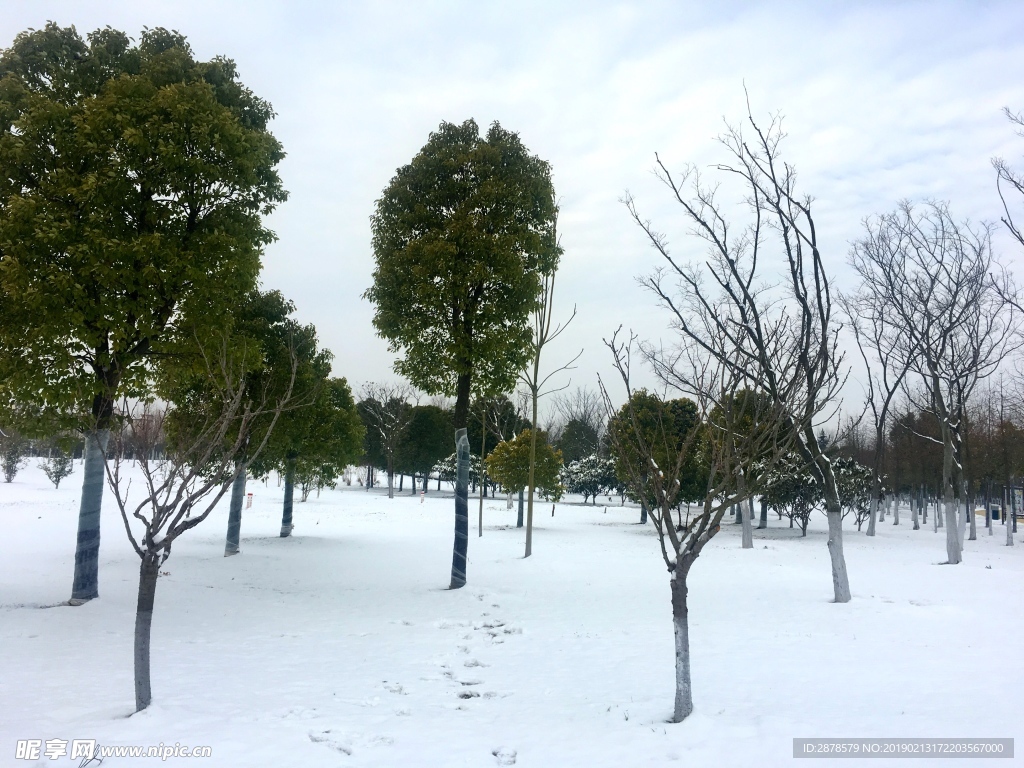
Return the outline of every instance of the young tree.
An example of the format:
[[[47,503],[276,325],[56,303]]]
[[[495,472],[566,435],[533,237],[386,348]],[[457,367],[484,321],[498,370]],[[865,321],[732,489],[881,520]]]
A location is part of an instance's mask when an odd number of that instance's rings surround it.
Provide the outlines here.
[[[150,658],[151,630],[159,569],[169,556],[174,542],[179,536],[203,522],[230,488],[236,474],[247,470],[247,463],[259,457],[273,431],[276,420],[292,396],[289,388],[278,401],[248,399],[244,373],[250,366],[233,359],[225,343],[218,360],[209,360],[207,386],[193,388],[205,394],[160,410],[145,402],[134,408],[125,403],[116,424],[114,457],[105,462],[105,473],[119,509],[129,541],[141,561],[134,640],[136,712],[145,709],[151,703]],[[129,447],[143,478],[141,487],[125,476],[125,447]],[[246,442],[254,420],[268,415],[270,419],[259,443]],[[155,448],[166,439],[166,450],[157,452]],[[290,367],[294,378],[297,365]]]
[[[396,371],[425,393],[455,395],[454,424],[458,446],[468,424],[470,392],[508,392],[531,355],[530,313],[536,308],[541,290],[541,276],[552,271],[558,252],[554,234],[554,196],[549,165],[527,151],[517,135],[494,123],[482,138],[473,119],[460,125],[443,123],[408,166],[400,167],[378,201],[371,222],[375,263],[374,283],[364,296],[376,305],[374,326],[394,351],[404,354],[396,363]],[[465,586],[468,536],[468,488],[461,482],[470,469],[457,472],[451,589]]]
[[[675,647],[675,697],[673,722],[682,722],[693,710],[690,662],[687,576],[708,542],[719,532],[723,516],[731,505],[760,490],[759,482],[772,471],[779,454],[785,452],[793,435],[783,412],[770,397],[751,397],[748,402],[740,393],[746,379],[737,374],[737,365],[723,365],[717,355],[687,341],[669,369],[659,360],[656,369],[663,380],[670,379],[681,392],[695,399],[705,428],[688,430],[680,442],[677,426],[656,421],[652,430],[648,417],[641,418],[631,405],[638,401],[631,387],[631,352],[634,340],[621,344],[615,336],[607,343],[627,394],[626,405],[616,413],[603,381],[600,386],[609,419],[609,437],[619,456],[624,470],[634,487],[648,487],[654,501],[648,515],[658,534],[661,554],[669,571]],[[681,476],[695,449],[704,453],[706,485],[702,506],[677,521],[672,512],[680,507]],[[752,417],[762,428],[741,430],[741,421]],[[723,353],[728,345],[720,335],[714,347]],[[610,428],[615,417],[629,427]],[[619,442],[628,435],[629,445]]]
[[[545,496],[549,498],[561,496],[560,472],[563,466],[561,453],[550,445],[545,433],[541,432],[535,439],[528,428],[513,438],[499,443],[491,452],[485,462],[488,473],[506,490],[512,492],[520,492],[528,486],[530,477],[530,466],[531,444],[534,457],[534,480],[536,488]]]
[[[828,542],[835,602],[849,602],[851,596],[842,540],[842,513],[832,465],[814,432],[833,415],[846,375],[838,345],[839,324],[835,318],[829,279],[824,267],[810,198],[797,193],[795,169],[781,158],[782,120],[775,116],[764,129],[747,111],[752,135],[749,142],[740,129],[730,126],[720,140],[731,159],[716,170],[740,182],[743,208],[749,217],[747,225],[734,231],[732,215],[718,198],[716,186],[703,185],[699,172],[691,166],[677,179],[658,157],[657,171],[697,237],[709,247],[704,262],[688,266],[671,255],[667,239],[641,217],[631,196],[624,200],[632,216],[664,261],[664,268],[645,279],[644,283],[671,314],[682,343],[693,343],[711,354],[747,387],[769,399],[784,416],[795,439],[794,449],[813,470],[824,490],[829,529]],[[774,243],[782,279],[781,286],[767,286],[762,268]],[[651,350],[650,359],[671,380],[675,350]]]
[[[235,303],[255,284],[262,248],[274,238],[261,219],[286,197],[276,170],[284,152],[266,128],[274,112],[238,80],[234,62],[223,57],[197,62],[183,35],[160,28],[144,30],[135,45],[126,34],[106,27],[82,39],[75,30],[48,23],[43,29],[24,32],[0,56],[0,371],[1,403],[14,400],[65,416],[65,424],[86,431],[86,451],[71,604],[98,597],[97,571],[104,453],[118,397],[148,393],[154,366],[199,364],[182,351],[197,337],[208,340],[223,330]]]
[[[3,474],[5,483],[11,483],[18,472],[26,466],[27,460],[24,456],[28,443],[18,431],[8,428],[7,432],[0,432],[0,470]]]
[[[70,476],[73,472],[73,458],[70,453],[64,450],[60,445],[52,446],[50,455],[38,464],[48,478],[54,484],[55,489],[59,489],[60,482],[65,478]]]

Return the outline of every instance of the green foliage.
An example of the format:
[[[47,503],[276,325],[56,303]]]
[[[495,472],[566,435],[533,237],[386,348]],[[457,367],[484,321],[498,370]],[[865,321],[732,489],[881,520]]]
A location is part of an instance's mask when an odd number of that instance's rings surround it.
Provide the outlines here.
[[[617,482],[614,460],[602,458],[595,453],[566,465],[562,470],[561,479],[564,486],[568,492],[583,495],[585,503],[589,497],[596,506],[596,497],[600,494],[616,488]]]
[[[345,467],[358,461],[362,451],[364,428],[356,408],[351,390],[345,378],[332,378],[318,390],[316,401],[308,407],[308,427],[300,446],[296,463],[296,477],[302,489],[303,501],[311,488],[335,487],[336,478],[344,471]]]
[[[824,503],[823,487],[811,465],[796,454],[790,454],[779,461],[764,480],[762,495],[769,508],[788,517],[792,526],[794,522],[800,527],[802,535],[806,535],[806,531],[810,516],[813,510]]]
[[[275,169],[284,152],[267,128],[273,110],[238,81],[232,60],[196,61],[184,37],[160,28],[143,31],[137,46],[122,32],[104,28],[82,40],[75,30],[50,23],[43,29],[23,32],[0,58],[0,408],[12,402],[31,404],[81,427],[81,413],[89,412],[89,426],[108,425],[118,395],[149,395],[155,365],[202,365],[194,353],[197,339],[206,350],[229,329],[234,306],[256,282],[262,248],[274,238],[261,219],[286,197]]]
[[[525,489],[528,483],[531,434],[531,429],[524,429],[516,438],[499,443],[485,460],[488,475],[502,486],[508,492],[516,493]],[[564,489],[560,481],[560,474],[562,467],[562,453],[552,447],[543,431],[538,431],[534,480],[535,486],[546,497],[555,501],[560,499]]]
[[[600,446],[599,434],[593,425],[574,417],[567,422],[558,441],[558,446],[562,453],[567,466],[575,462],[591,456],[597,453]]]
[[[470,389],[487,393],[510,391],[529,356],[531,339],[530,313],[538,304],[541,274],[555,268],[559,252],[554,235],[555,204],[549,164],[530,154],[517,135],[494,123],[482,139],[473,119],[458,125],[443,122],[410,164],[401,167],[382,194],[371,221],[375,266],[372,286],[364,296],[376,305],[374,325],[393,351],[403,353],[394,368],[423,392],[457,396],[454,427],[465,427]]]
[[[195,432],[195,425],[213,419],[222,406],[216,394],[222,378],[244,380],[244,405],[224,437],[225,447],[234,445],[246,410],[260,413],[244,421],[247,432],[242,441],[243,454],[253,454],[249,449],[266,445],[250,463],[249,470],[255,477],[264,476],[275,468],[282,469],[289,458],[299,457],[307,440],[316,443],[316,430],[330,431],[332,397],[352,399],[345,383],[341,393],[332,393],[329,381],[331,354],[318,348],[315,327],[301,324],[290,316],[295,306],[278,291],[251,291],[237,306],[233,334],[205,353],[210,370],[203,372],[178,372],[161,380],[161,393],[176,406],[168,416],[165,425],[171,447],[183,448],[182,439]],[[287,404],[275,420],[273,405],[286,400]]]
[[[615,474],[627,489],[627,493],[632,499],[646,503],[649,508],[659,508],[653,489],[646,480],[650,469],[644,457],[649,453],[661,471],[668,473],[674,468],[681,453],[685,452],[678,477],[680,485],[677,501],[697,501],[704,498],[707,488],[706,452],[702,444],[705,436],[695,402],[685,398],[666,401],[644,389],[633,391],[629,402],[623,405],[608,423],[609,442],[615,464]],[[638,480],[631,477],[634,473],[640,476]]]
[[[396,468],[399,472],[425,476],[431,472],[435,465],[449,455],[452,445],[453,431],[451,413],[433,405],[413,406],[404,438],[399,447],[396,459]]]
[[[6,483],[11,483],[18,472],[26,465],[27,461],[23,456],[29,444],[20,433],[9,428],[6,432],[0,432],[0,471],[3,475]]]
[[[59,489],[59,485],[62,480],[73,473],[73,459],[70,453],[66,452],[59,447],[54,447],[51,452],[50,456],[43,460],[39,464],[48,478],[54,484],[55,489]]]

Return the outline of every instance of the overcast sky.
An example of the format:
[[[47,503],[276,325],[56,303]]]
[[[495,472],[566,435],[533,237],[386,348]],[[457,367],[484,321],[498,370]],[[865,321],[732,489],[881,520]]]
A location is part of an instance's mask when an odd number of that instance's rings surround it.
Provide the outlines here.
[[[19,32],[52,20],[84,33],[108,25],[137,36],[144,26],[174,28],[186,35],[200,59],[222,54],[236,60],[242,81],[274,106],[278,116],[271,126],[288,154],[279,170],[291,197],[270,219],[279,241],[266,250],[262,285],[282,290],[335,356],[334,372],[356,383],[393,378],[391,356],[371,325],[372,307],[361,298],[373,271],[368,222],[376,199],[397,168],[409,162],[440,122],[474,118],[483,129],[494,120],[519,133],[528,149],[551,163],[561,205],[560,232],[565,253],[559,275],[556,313],[567,317],[575,303],[579,315],[549,356],[552,363],[585,349],[572,383],[595,386],[597,373],[609,374],[609,357],[601,342],[621,324],[649,339],[667,338],[667,318],[634,281],[657,265],[656,256],[619,201],[627,188],[683,259],[702,255],[652,172],[655,151],[674,169],[689,161],[704,167],[722,158],[714,141],[725,120],[738,121],[745,115],[744,83],[756,117],[783,112],[788,136],[782,152],[798,168],[803,191],[815,196],[819,233],[828,267],[844,285],[846,255],[866,216],[891,209],[901,198],[948,200],[956,216],[996,222],[1001,212],[989,158],[998,155],[1023,166],[1024,144],[1001,113],[1002,106],[1024,111],[1024,2],[536,2],[189,2],[59,2],[6,0],[0,22],[3,47]],[[1021,261],[1005,239],[996,240],[1007,262]]]

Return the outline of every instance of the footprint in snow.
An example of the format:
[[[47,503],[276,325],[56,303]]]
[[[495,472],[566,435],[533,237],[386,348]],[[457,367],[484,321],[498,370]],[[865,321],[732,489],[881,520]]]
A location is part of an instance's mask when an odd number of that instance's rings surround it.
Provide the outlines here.
[[[496,758],[497,764],[504,766],[515,765],[517,754],[516,750],[500,747],[492,751],[492,755]]]
[[[321,744],[338,752],[351,756],[352,752],[351,748],[347,745],[332,739],[328,736],[330,730],[319,733],[310,732],[308,735],[311,742]]]

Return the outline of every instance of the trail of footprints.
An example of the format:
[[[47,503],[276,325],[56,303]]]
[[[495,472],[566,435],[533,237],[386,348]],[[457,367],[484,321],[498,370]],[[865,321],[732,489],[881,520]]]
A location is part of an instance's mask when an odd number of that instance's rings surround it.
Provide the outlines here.
[[[438,661],[442,677],[452,685],[451,693],[460,700],[456,705],[455,709],[467,709],[466,704],[475,699],[490,699],[512,695],[482,689],[485,685],[482,671],[490,665],[478,659],[473,651],[475,645],[480,651],[488,646],[501,645],[514,636],[522,634],[522,629],[492,616],[489,611],[483,611],[480,620],[471,622],[442,620],[435,622],[435,627],[439,629],[470,630],[461,636],[462,643],[457,645],[458,656],[454,659]],[[352,735],[337,737],[329,729],[318,732],[309,732],[309,740],[346,755],[352,755],[354,745]],[[498,766],[515,766],[517,751],[500,745],[491,752]],[[398,682],[382,681],[384,691],[397,696],[406,696],[409,692]],[[393,744],[391,737],[379,737],[362,738],[367,745]],[[409,709],[397,708],[395,715],[410,715]],[[476,593],[476,598],[482,602],[488,597],[482,593]],[[500,609],[500,605],[492,602],[490,609]],[[402,621],[407,625],[412,622]],[[438,678],[421,678],[427,680]]]
[[[479,659],[474,651],[485,650],[487,646],[501,645],[514,636],[522,634],[522,629],[493,616],[490,611],[483,611],[479,621],[469,622],[456,622],[440,621],[435,624],[440,629],[469,629],[461,638],[463,642],[457,645],[458,655],[456,659],[438,662],[444,678],[450,681],[453,695],[461,700],[455,708],[464,710],[473,699],[489,699],[511,695],[484,689],[487,664]],[[510,766],[516,763],[516,750],[498,746],[492,752],[498,766]],[[483,601],[487,598],[484,593],[476,593],[477,600]],[[498,603],[490,603],[490,609],[501,609]]]

